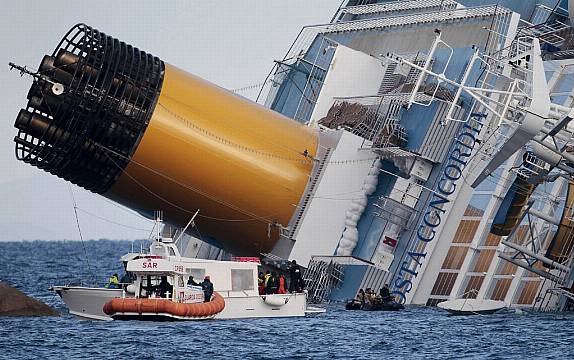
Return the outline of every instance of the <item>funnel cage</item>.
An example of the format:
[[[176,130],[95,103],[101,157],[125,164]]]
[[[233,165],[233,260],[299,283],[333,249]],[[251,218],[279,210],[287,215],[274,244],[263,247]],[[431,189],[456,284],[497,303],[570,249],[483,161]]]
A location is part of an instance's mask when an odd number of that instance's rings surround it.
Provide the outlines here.
[[[66,34],[52,54],[44,56],[27,97],[28,101],[26,108],[21,110],[15,122],[18,133],[14,140],[16,144],[15,151],[18,159],[58,176],[96,193],[105,193],[124,169],[137,146],[149,122],[159,95],[164,73],[164,63],[158,58],[84,24],[77,24]]]

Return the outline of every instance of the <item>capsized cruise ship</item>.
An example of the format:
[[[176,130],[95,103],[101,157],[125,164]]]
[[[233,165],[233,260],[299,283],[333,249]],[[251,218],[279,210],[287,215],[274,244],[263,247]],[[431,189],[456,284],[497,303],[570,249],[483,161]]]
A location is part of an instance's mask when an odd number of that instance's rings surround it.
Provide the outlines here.
[[[81,23],[70,29],[51,55],[44,56],[28,95],[28,105],[17,115],[16,155],[21,160],[151,217],[155,210],[163,211],[165,221],[175,228],[184,228],[191,216],[200,211],[186,241],[179,244],[185,256],[212,258],[256,255],[272,266],[294,259],[304,268],[310,298],[315,302],[353,298],[360,288],[380,289],[387,282],[399,302],[434,306],[442,301],[462,298],[504,301],[508,306],[547,310],[567,310],[573,306],[573,251],[574,152],[573,143],[574,34],[570,13],[574,14],[573,0],[441,0],[349,1],[334,12],[331,23],[304,26],[282,59],[276,61],[263,84],[232,93],[177,68],[148,53]]]

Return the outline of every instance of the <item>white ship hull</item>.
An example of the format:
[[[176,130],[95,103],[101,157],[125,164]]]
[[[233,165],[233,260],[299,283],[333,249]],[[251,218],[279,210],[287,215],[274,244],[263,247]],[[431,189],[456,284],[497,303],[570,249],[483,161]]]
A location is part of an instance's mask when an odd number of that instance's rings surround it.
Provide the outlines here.
[[[308,311],[306,304],[306,293],[284,294],[279,294],[260,296],[254,296],[231,292],[221,293],[225,301],[225,306],[224,310],[212,317],[216,319],[230,319],[272,317],[297,317],[304,316],[308,312],[317,312],[313,310]],[[114,298],[118,298],[123,296],[121,289],[90,288],[69,286],[55,286],[51,289],[56,292],[68,306],[70,313],[82,319],[99,320],[114,320],[109,316],[103,312],[104,304]],[[178,320],[195,320],[197,319],[184,318],[168,314],[162,314],[163,317]],[[141,315],[124,313],[125,316],[136,316]],[[125,297],[130,297],[128,293]]]
[[[70,314],[74,315],[78,318],[96,320],[113,320],[103,312],[103,305],[108,301],[114,298],[121,297],[123,290],[118,289],[95,288],[68,286],[53,286],[51,289],[57,293],[68,307]]]

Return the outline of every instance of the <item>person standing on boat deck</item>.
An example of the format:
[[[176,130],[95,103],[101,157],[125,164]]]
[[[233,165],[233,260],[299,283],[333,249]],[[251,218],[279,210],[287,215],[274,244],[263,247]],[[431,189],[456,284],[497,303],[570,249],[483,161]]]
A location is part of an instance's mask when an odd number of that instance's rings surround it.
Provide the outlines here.
[[[278,283],[277,274],[274,272],[270,274],[270,276],[267,281],[265,291],[266,294],[273,294],[277,293],[278,287]]]
[[[208,302],[211,301],[211,298],[213,294],[214,289],[213,284],[210,280],[210,275],[205,275],[204,280],[201,284],[202,288],[204,292],[204,302]]]
[[[297,265],[296,260],[292,260],[290,265],[289,268],[290,278],[289,291],[292,292],[300,292],[302,289],[301,282],[301,271],[299,266]]]
[[[107,285],[106,283],[105,288],[115,289],[119,289],[120,288],[119,283],[118,273],[114,273],[109,279]]]
[[[187,282],[187,286],[201,286],[201,283],[197,283],[194,279],[192,275],[190,275]]]
[[[162,275],[160,284],[157,286],[157,290],[159,293],[159,297],[163,298],[167,298],[172,296],[173,294],[173,287],[167,280],[167,276],[163,276]]]
[[[132,274],[127,271],[127,261],[125,261],[123,262],[124,268],[124,274],[120,280],[119,282],[122,284],[129,284],[133,283],[135,279]]]
[[[273,294],[277,294],[279,290],[280,282],[278,274],[276,272],[272,272],[272,287],[271,289]]]
[[[265,293],[265,281],[263,272],[259,272],[258,279],[258,289],[259,295],[264,295]]]
[[[279,279],[278,294],[286,294],[287,292],[285,288],[286,288],[285,283],[285,277],[281,274],[280,276],[279,274]]]
[[[264,277],[264,288],[266,289],[268,285],[269,279],[271,278],[271,274],[269,270],[267,270]]]
[[[131,276],[126,271],[122,277],[119,282],[122,284],[129,284],[133,283],[133,280]]]

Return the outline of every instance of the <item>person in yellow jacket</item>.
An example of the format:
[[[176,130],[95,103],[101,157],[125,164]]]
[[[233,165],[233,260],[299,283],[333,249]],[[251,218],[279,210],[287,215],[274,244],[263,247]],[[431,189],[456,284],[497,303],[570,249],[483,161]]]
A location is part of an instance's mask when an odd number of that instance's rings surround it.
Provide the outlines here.
[[[271,277],[271,274],[269,270],[267,271],[266,272],[264,276],[264,285],[267,286],[268,282]]]
[[[269,287],[269,282],[272,276],[269,270],[265,272],[264,279],[264,287],[266,291]]]
[[[120,288],[118,275],[119,274],[115,273],[109,278],[107,285],[106,283],[105,288],[116,289]]]

